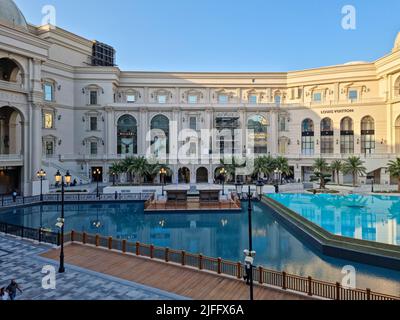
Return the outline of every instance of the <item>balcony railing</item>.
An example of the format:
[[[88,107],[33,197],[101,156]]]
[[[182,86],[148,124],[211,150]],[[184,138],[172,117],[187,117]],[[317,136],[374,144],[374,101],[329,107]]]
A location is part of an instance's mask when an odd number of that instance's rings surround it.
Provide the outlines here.
[[[23,155],[19,154],[0,154],[0,162],[22,162],[23,160]]]

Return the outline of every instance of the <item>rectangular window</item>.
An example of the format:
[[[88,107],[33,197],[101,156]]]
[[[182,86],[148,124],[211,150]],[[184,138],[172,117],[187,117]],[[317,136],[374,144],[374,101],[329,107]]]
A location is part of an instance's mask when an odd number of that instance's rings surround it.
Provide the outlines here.
[[[97,117],[90,117],[90,131],[96,131],[98,130],[97,121],[98,123],[97,119],[98,121]]]
[[[195,117],[190,117],[190,129],[195,130],[197,130],[197,118]]]
[[[361,133],[361,150],[363,154],[373,154],[375,151],[376,146],[375,137],[375,132],[373,131],[366,131]]]
[[[302,154],[305,155],[314,155],[314,150],[315,146],[314,141],[314,136],[303,136],[302,139]]]
[[[342,133],[341,138],[341,154],[353,154],[354,152],[354,134],[348,133]]]
[[[191,104],[197,104],[198,102],[198,96],[196,95],[189,95],[188,98],[188,103]]]
[[[135,103],[136,101],[136,96],[134,95],[127,95],[127,103]]]
[[[52,141],[46,141],[45,144],[45,148],[46,156],[50,156],[54,155],[54,142]]]
[[[349,93],[349,100],[352,101],[357,101],[358,99],[358,91],[356,90],[350,90]]]
[[[226,95],[219,95],[218,100],[219,98],[219,103],[222,104],[227,104],[228,102],[228,96]]]
[[[167,96],[165,95],[159,95],[158,98],[158,103],[161,104],[166,104],[167,100]]]
[[[52,102],[54,100],[53,97],[53,86],[50,84],[45,84],[44,87],[44,100],[50,102]]]
[[[279,118],[279,131],[284,132],[288,131],[287,130],[287,121],[286,117],[282,116],[280,117]]]
[[[334,152],[334,136],[332,135],[327,135],[325,136],[321,136],[321,154],[333,154]]]
[[[98,151],[98,149],[97,142],[91,142],[90,145],[90,154],[93,155],[97,155]]]
[[[97,105],[98,103],[97,95],[97,91],[90,91],[90,105]]]
[[[196,154],[196,150],[197,144],[195,142],[191,142],[190,144],[189,151],[189,155],[193,155]]]
[[[258,99],[257,95],[250,95],[249,98],[249,104],[256,104],[258,103]]]
[[[320,93],[314,93],[313,96],[313,101],[316,102],[321,102],[322,100],[322,94]]]
[[[43,117],[44,125],[43,127],[46,129],[53,129],[53,114],[49,112],[45,112]]]

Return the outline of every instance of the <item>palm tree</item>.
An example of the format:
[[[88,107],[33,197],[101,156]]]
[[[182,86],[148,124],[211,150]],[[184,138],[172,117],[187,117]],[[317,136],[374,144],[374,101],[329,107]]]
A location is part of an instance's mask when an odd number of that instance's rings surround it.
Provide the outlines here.
[[[235,183],[237,181],[236,178],[236,169],[241,167],[245,167],[246,165],[245,163],[241,162],[236,158],[234,157],[229,157],[231,158],[227,158],[221,159],[221,164],[224,169],[225,169],[227,177],[234,178]]]
[[[281,178],[281,182],[282,184],[283,176],[289,176],[294,173],[293,172],[290,168],[289,163],[287,158],[280,156],[276,158],[275,163],[277,169],[282,173]]]
[[[334,175],[336,182],[337,186],[339,183],[339,175],[342,170],[343,166],[343,164],[341,160],[336,160],[332,162],[330,167],[334,174]]]
[[[398,192],[400,192],[400,158],[395,159],[397,160],[391,161],[390,161],[388,165],[388,169],[391,175],[392,176],[398,179]]]
[[[320,189],[325,189],[326,183],[330,181],[330,179],[331,175],[326,173],[329,171],[329,166],[325,159],[320,158],[315,160],[313,167],[315,175],[315,176],[312,177],[311,181],[314,181],[319,180],[320,182]]]
[[[148,171],[148,163],[146,158],[144,157],[136,157],[138,158],[133,158],[132,161],[131,165],[128,168],[128,172],[133,173],[139,178],[139,183],[141,183],[144,181],[144,177],[147,175]]]
[[[172,171],[168,166],[157,163],[147,163],[146,174],[148,176],[149,176],[153,183],[156,178],[160,173],[160,171],[163,167],[166,171],[166,176],[170,176],[172,175]]]
[[[268,155],[270,156],[263,156],[257,157],[254,161],[254,168],[253,175],[257,176],[257,179],[260,180],[262,174],[266,175],[269,178],[276,168],[276,164],[275,160],[272,156]]]
[[[124,172],[124,169],[122,164],[120,163],[122,162],[116,162],[112,164],[109,169],[109,174],[113,175],[113,177],[115,177],[119,180],[119,175]],[[115,178],[113,179],[113,185],[115,185]]]
[[[366,169],[364,166],[364,161],[363,161],[359,158],[361,157],[351,156],[344,162],[343,167],[342,169],[343,173],[347,174],[351,173],[353,178],[353,187],[357,186],[356,185],[358,175],[365,175],[366,173]]]
[[[124,173],[125,172],[127,174],[128,178],[128,182],[132,182],[132,174],[129,170],[130,167],[134,164],[135,158],[133,157],[128,157],[122,161],[121,164]]]

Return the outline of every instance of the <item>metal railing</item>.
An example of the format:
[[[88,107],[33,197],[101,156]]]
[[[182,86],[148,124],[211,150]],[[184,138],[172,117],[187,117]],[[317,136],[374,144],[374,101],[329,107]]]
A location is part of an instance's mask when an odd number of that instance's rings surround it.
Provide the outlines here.
[[[37,228],[37,229],[5,223],[0,222],[0,233],[4,233],[4,234],[32,240],[36,241],[55,245],[60,246],[60,233],[51,232],[41,228]]]
[[[96,193],[91,194],[65,194],[64,199],[65,202],[86,202],[105,201],[109,202],[118,201],[146,201],[152,197],[154,193],[120,193],[116,196],[115,194],[100,194],[98,198]],[[40,196],[35,196],[25,197],[19,196],[14,199],[12,196],[5,196],[0,198],[0,208],[9,208],[17,206],[36,204],[41,203]],[[43,203],[61,202],[62,194],[43,194]]]
[[[138,242],[135,243],[124,240],[118,240],[111,237],[105,237],[98,235],[94,235],[72,231],[70,234],[66,235],[65,241],[75,242],[118,251],[125,254],[131,254],[170,263],[216,273],[216,274],[234,277],[238,279],[242,279],[245,272],[244,265],[240,262],[236,263],[218,258],[213,258],[197,254],[188,253],[184,251],[159,247]],[[262,267],[254,267],[253,272],[253,279],[260,285],[265,285],[308,295],[308,296],[322,298],[332,300],[400,300],[400,297],[393,296],[374,292],[369,289],[364,290],[360,289],[349,289],[342,287],[340,283],[331,283],[313,279],[312,277],[303,277],[281,272],[266,269]]]

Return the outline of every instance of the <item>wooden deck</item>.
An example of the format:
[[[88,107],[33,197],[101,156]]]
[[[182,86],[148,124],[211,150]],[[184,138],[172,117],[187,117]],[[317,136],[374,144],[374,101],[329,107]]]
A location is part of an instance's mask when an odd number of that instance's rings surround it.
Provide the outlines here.
[[[190,198],[185,202],[166,201],[160,200],[154,200],[146,204],[145,208],[145,212],[170,211],[207,211],[211,210],[236,211],[241,211],[241,204],[230,200],[222,200],[218,202],[202,202],[197,198]]]
[[[137,283],[156,288],[192,299],[199,300],[247,300],[249,297],[249,287],[242,281],[231,278],[176,265],[120,253],[85,245],[75,244],[76,243],[65,246],[65,262],[69,264]],[[308,299],[306,296],[298,295],[288,292],[257,285],[255,287],[255,300],[303,300]],[[51,250],[41,256],[55,260],[59,260],[59,250]]]

